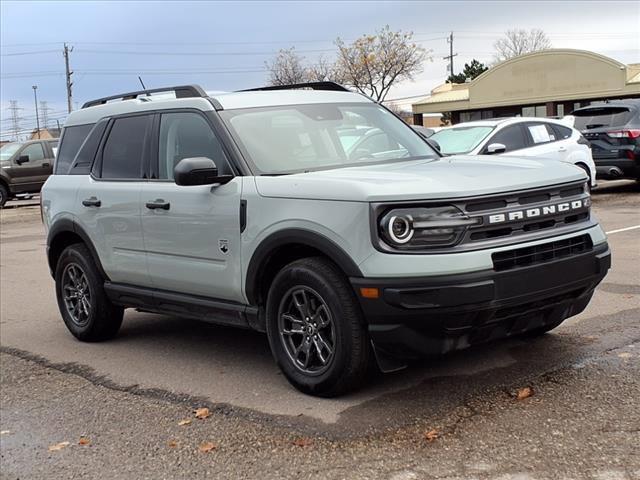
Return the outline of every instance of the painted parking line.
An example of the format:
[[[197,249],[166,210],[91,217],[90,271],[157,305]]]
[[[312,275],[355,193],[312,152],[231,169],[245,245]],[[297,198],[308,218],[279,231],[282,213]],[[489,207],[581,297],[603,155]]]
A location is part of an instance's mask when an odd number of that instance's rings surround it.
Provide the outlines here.
[[[608,235],[621,232],[633,230],[638,229],[640,229],[640,225],[635,225],[637,226],[633,226],[604,232]]]

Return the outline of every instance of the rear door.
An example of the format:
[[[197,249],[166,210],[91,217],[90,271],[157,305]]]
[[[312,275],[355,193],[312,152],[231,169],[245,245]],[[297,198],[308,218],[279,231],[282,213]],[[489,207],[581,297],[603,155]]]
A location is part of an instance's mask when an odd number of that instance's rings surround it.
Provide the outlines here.
[[[545,122],[527,122],[523,124],[529,144],[529,147],[522,151],[522,155],[540,158],[545,158],[557,160],[566,160],[569,154],[567,141],[559,139],[557,133],[549,123]]]
[[[241,302],[240,239],[240,208],[242,177],[237,177],[224,185],[180,186],[174,183],[173,168],[182,158],[197,157],[208,157],[215,162],[220,173],[233,174],[232,168],[218,138],[206,116],[196,111],[176,111],[157,115],[150,181],[142,186],[141,208],[142,225],[150,277],[156,289],[231,301]]]
[[[115,118],[110,121],[97,153],[91,174],[79,189],[77,197],[78,207],[77,220],[90,237],[97,250],[104,269],[111,281],[133,285],[150,286],[144,250],[140,213],[140,198],[142,186],[147,182],[146,166],[148,155],[149,136],[151,131],[152,115],[131,115]]]

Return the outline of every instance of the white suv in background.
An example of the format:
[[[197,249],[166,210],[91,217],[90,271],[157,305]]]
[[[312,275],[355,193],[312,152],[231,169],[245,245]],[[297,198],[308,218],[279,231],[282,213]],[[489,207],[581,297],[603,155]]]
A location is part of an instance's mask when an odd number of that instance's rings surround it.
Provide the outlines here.
[[[579,131],[557,120],[535,118],[515,117],[461,123],[449,128],[443,129],[433,134],[430,139],[439,145],[441,153],[445,155],[463,154],[472,155],[516,155],[520,157],[537,157],[570,162],[583,169],[589,177],[590,186],[595,186],[596,172],[589,143]]]

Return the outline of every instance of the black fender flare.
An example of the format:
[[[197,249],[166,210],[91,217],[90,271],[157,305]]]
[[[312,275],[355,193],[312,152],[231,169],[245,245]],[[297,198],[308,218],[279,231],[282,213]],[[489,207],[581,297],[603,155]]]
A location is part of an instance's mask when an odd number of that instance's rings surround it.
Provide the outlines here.
[[[56,221],[50,228],[47,237],[47,257],[51,274],[55,277],[55,270],[57,265],[54,264],[53,257],[51,254],[51,247],[57,236],[66,233],[72,233],[78,236],[88,248],[99,271],[105,280],[109,280],[102,266],[101,262],[94,245],[90,238],[83,228],[74,221],[67,218]]]
[[[257,305],[259,296],[259,281],[263,268],[272,252],[281,247],[288,244],[298,244],[313,248],[321,252],[330,259],[349,277],[362,277],[363,275],[357,264],[353,260],[337,243],[323,235],[309,230],[291,228],[278,231],[266,237],[254,251],[248,266],[245,282],[245,293],[250,305]]]

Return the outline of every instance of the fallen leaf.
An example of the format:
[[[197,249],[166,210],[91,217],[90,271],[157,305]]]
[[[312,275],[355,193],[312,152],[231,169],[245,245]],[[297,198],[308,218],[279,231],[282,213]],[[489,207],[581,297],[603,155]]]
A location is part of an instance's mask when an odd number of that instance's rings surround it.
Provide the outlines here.
[[[51,451],[57,451],[61,450],[67,446],[70,445],[70,442],[66,441],[53,445],[49,446],[48,450]]]
[[[179,426],[183,426],[188,425],[192,423],[191,419],[184,419],[178,422],[178,424]]]
[[[176,448],[178,445],[177,441],[173,440],[172,440],[167,443],[168,447],[172,448]]]
[[[210,416],[210,412],[208,408],[207,407],[203,407],[195,410],[195,417],[199,419],[205,419],[209,417]]]
[[[90,445],[90,439],[86,437],[80,437],[79,441],[78,442],[79,445]]]
[[[200,452],[205,453],[211,452],[213,450],[217,449],[217,445],[211,442],[205,442],[201,444],[198,448]]]
[[[305,447],[309,446],[313,444],[313,440],[309,438],[303,437],[295,439],[292,443],[296,446],[301,447]]]
[[[432,429],[424,433],[424,435],[425,439],[429,442],[433,442],[434,441],[439,437],[439,433],[437,429]]]
[[[619,359],[620,358],[625,358],[623,359],[630,358],[634,355],[632,353],[628,352],[622,352],[618,354]]]
[[[9,434],[12,432],[9,430],[2,430],[1,432],[0,430],[0,435],[4,435]]]
[[[519,400],[523,400],[530,397],[534,394],[532,387],[526,387],[519,389],[517,392],[516,399]]]

